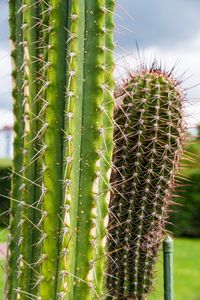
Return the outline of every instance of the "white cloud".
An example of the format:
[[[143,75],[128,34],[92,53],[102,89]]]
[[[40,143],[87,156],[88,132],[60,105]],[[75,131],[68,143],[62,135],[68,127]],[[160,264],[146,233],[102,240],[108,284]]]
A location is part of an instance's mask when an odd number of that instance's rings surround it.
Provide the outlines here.
[[[10,79],[11,69],[10,54],[8,51],[1,49],[0,50],[0,100],[2,98],[1,95],[3,95],[6,93],[11,91],[11,77]]]
[[[13,125],[13,116],[12,112],[8,110],[4,110],[0,109],[0,130],[5,126]]]
[[[185,110],[189,127],[193,127],[195,124],[200,123],[200,84],[200,63],[200,46],[200,36],[197,36],[189,46],[184,49],[179,49],[171,51],[168,49],[165,50],[153,47],[147,48],[140,53],[140,60],[138,53],[134,50],[127,54],[117,53],[116,68],[116,77],[120,77],[122,76],[125,78],[128,73],[129,72],[137,67],[139,63],[144,62],[149,66],[152,62],[156,58],[159,64],[160,61],[162,65],[167,70],[169,70],[177,63],[174,73],[175,76],[179,76],[185,73],[183,77],[183,87],[187,89],[187,93],[186,106]],[[123,58],[118,58],[121,56]]]

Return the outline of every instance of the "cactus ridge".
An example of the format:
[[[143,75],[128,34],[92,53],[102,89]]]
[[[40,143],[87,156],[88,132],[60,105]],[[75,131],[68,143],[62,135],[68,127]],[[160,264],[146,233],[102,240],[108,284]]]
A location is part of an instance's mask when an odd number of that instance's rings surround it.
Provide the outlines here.
[[[100,167],[99,172],[98,192],[96,196],[97,208],[96,227],[95,240],[96,240],[94,252],[94,279],[96,292],[101,296],[101,293],[105,294],[105,290],[104,269],[106,261],[106,247],[105,249],[107,219],[108,211],[108,206],[110,190],[109,181],[110,181],[111,165],[113,146],[113,122],[114,100],[114,83],[113,76],[114,66],[113,55],[114,43],[113,39],[114,21],[114,17],[113,13],[114,9],[114,0],[106,0],[104,9],[105,15],[105,84],[104,97],[101,108],[103,115],[103,132],[102,145],[99,154],[100,159],[99,163]]]
[[[23,140],[24,126],[23,117],[24,113],[23,96],[22,85],[23,87],[23,72],[21,68],[23,61],[23,45],[22,47],[23,36],[21,32],[22,20],[22,14],[20,11],[17,15],[15,12],[18,11],[21,6],[21,0],[18,1],[9,1],[10,19],[9,21],[10,25],[10,37],[12,44],[12,51],[11,55],[13,72],[12,71],[13,90],[12,94],[13,102],[14,126],[14,155],[13,164],[11,205],[10,210],[10,221],[9,244],[10,254],[7,266],[7,281],[12,282],[7,289],[5,298],[6,297],[9,299],[14,298],[14,291],[17,287],[18,283],[17,282],[18,268],[16,267],[13,271],[12,266],[17,266],[18,264],[19,247],[18,247],[20,235],[20,229],[18,225],[20,221],[21,213],[21,208],[19,204],[21,197],[22,174],[23,156]]]
[[[117,90],[117,106],[115,114],[115,120],[117,124],[114,135],[115,145],[113,160],[114,166],[111,177],[111,183],[114,188],[111,196],[108,231],[108,250],[109,256],[107,286],[110,294],[121,299],[132,297],[136,299],[145,299],[151,288],[153,280],[154,266],[163,234],[165,224],[167,220],[170,201],[175,184],[175,178],[185,138],[185,126],[183,122],[183,102],[184,94],[180,88],[180,84],[172,75],[154,67],[149,70],[145,68],[131,75],[129,79]]]
[[[36,180],[36,162],[34,158],[36,154],[35,147],[35,141],[36,125],[35,117],[37,113],[37,105],[35,102],[35,97],[37,93],[37,82],[35,82],[37,71],[36,66],[33,62],[33,57],[37,56],[37,51],[33,44],[37,40],[36,19],[31,16],[37,16],[37,5],[30,6],[30,1],[23,0],[22,2],[23,10],[23,35],[24,57],[24,65],[23,69],[24,75],[24,120],[25,124],[24,133],[23,168],[22,197],[22,202],[20,203],[22,211],[22,215],[20,223],[20,238],[19,245],[20,249],[19,262],[18,287],[17,297],[20,299],[26,299],[26,293],[29,293],[31,289],[30,280],[32,274],[32,270],[30,267],[32,260],[32,254],[33,234],[34,228],[32,225],[33,222],[34,210],[27,205],[34,205],[36,185],[34,184]]]
[[[66,236],[63,245],[63,253],[66,253],[66,249],[68,244],[69,255],[66,259],[66,264],[65,268],[62,272],[63,276],[67,277],[68,289],[67,294],[69,299],[79,298],[83,296],[87,298],[92,290],[97,298],[97,293],[94,287],[92,253],[92,246],[95,242],[95,238],[94,233],[95,229],[96,207],[95,198],[97,191],[96,185],[98,181],[99,163],[99,152],[101,148],[103,137],[102,131],[103,119],[103,114],[100,108],[103,100],[105,78],[104,77],[105,53],[105,14],[103,9],[104,5],[104,1],[99,2],[87,1],[86,3],[82,2],[74,2],[71,7],[70,30],[68,31],[74,33],[69,38],[69,46],[68,56],[69,66],[67,96],[66,119],[66,130],[67,144],[65,156],[66,165],[65,176],[66,187],[65,194],[65,205],[66,210],[64,219],[66,228],[65,232]],[[92,55],[92,50],[96,48],[97,56]],[[91,25],[93,28],[93,33],[91,30]],[[63,271],[67,269],[67,274]],[[64,290],[59,293],[64,294]],[[95,113],[95,119],[92,117]]]

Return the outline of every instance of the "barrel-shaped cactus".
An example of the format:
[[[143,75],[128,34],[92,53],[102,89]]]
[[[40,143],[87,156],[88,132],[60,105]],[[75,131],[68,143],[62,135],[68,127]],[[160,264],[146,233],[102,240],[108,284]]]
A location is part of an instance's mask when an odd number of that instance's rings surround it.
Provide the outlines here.
[[[108,209],[107,196],[112,153],[113,113],[113,20],[114,0],[97,1],[89,0],[47,0],[36,1],[30,0],[10,1],[10,16],[11,36],[13,43],[13,62],[14,69],[13,78],[15,82],[13,96],[15,101],[16,131],[12,198],[11,203],[10,241],[9,246],[7,288],[7,300],[24,299],[40,299],[44,300],[69,299],[98,299],[104,294],[104,274],[105,254],[104,249],[106,230],[106,218]]]
[[[154,277],[154,267],[163,235],[173,191],[175,184],[175,175],[177,171],[185,137],[185,126],[183,120],[183,104],[184,92],[180,89],[180,84],[172,75],[154,66],[150,69],[143,68],[133,74],[118,88],[116,93],[115,130],[114,135],[115,145],[113,157],[113,168],[111,178],[112,192],[111,194],[107,244],[108,250],[108,270],[107,283],[109,294],[116,299],[136,299],[141,300],[145,299],[151,288]]]

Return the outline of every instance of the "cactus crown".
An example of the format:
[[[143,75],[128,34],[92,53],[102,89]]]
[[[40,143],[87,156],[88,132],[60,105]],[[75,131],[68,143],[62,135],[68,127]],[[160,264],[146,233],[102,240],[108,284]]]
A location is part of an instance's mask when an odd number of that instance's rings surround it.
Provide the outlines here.
[[[117,98],[116,102],[115,119],[116,124],[114,133],[115,147],[113,157],[113,168],[111,177],[112,191],[110,203],[110,209],[108,231],[108,254],[109,252],[107,285],[110,294],[120,299],[128,297],[132,299],[145,299],[151,288],[154,274],[154,266],[162,238],[175,183],[175,176],[183,149],[183,144],[185,137],[185,127],[183,121],[183,102],[184,94],[180,87],[180,82],[174,79],[171,73],[164,72],[159,68],[154,66],[150,69],[144,68],[130,75],[128,80],[118,88],[116,94]]]

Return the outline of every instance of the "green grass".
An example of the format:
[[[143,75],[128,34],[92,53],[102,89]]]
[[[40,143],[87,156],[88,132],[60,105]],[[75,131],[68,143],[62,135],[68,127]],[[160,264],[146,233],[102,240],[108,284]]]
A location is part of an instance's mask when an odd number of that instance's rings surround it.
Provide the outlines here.
[[[176,239],[174,245],[175,250],[174,257],[174,265],[175,273],[174,271],[175,283],[175,300],[200,300],[200,239]],[[157,265],[158,275],[157,286],[156,290],[147,300],[163,300],[163,283],[162,276],[163,278],[162,265],[162,260],[161,257]],[[0,260],[0,299],[3,299],[4,295],[4,277],[5,261]],[[1,241],[6,241],[6,231],[2,235],[0,234]]]
[[[200,239],[176,239],[174,243],[174,270],[175,296],[175,300],[200,300]],[[162,259],[160,259],[157,266],[158,274],[158,278],[156,287],[156,291],[150,296],[148,300],[163,300],[163,280]]]
[[[0,159],[0,168],[11,168],[12,166],[12,160],[8,159]]]
[[[7,241],[8,229],[6,228],[1,228],[0,226],[0,243],[5,243]]]
[[[5,273],[5,259],[1,259],[0,257],[0,299],[4,299],[4,289]],[[8,230],[4,228],[1,228],[0,226],[0,244],[5,243],[6,243],[7,239]]]

